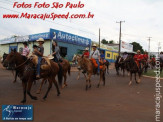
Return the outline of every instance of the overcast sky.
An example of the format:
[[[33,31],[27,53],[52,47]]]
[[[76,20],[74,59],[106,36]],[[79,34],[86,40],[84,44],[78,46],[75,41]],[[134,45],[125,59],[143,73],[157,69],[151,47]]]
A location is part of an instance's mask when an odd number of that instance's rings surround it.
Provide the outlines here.
[[[161,45],[163,51],[163,36],[162,38],[163,30],[163,17],[162,15],[163,11],[162,6],[163,8],[163,0],[79,0],[86,5],[84,8],[80,8],[68,9],[70,8],[54,9],[51,8],[47,9],[21,9],[13,8],[12,6],[15,0],[0,0],[0,39],[16,34],[17,35],[26,35],[45,32],[48,32],[50,28],[52,28],[71,33],[90,38],[94,41],[98,41],[98,33],[99,27],[101,30],[101,39],[105,38],[107,40],[115,40],[117,43],[119,39],[119,24],[115,21],[125,21],[125,23],[122,23],[122,40],[130,43],[135,41],[141,44],[145,50],[148,50],[148,44],[147,37],[151,37],[151,51],[157,51],[158,47],[158,42],[162,42]],[[3,19],[3,14],[17,13],[15,11],[19,12],[38,13],[45,13],[45,12],[49,13],[54,12],[60,14],[69,12],[76,14],[81,13],[86,14],[90,12],[94,14],[94,19],[60,19],[44,21],[45,20],[23,19]],[[57,1],[66,4],[66,2],[78,3],[80,1],[76,0],[25,0],[23,1],[27,3],[33,3],[38,2],[42,3],[45,1],[50,4]],[[23,0],[18,0],[16,1],[22,4]],[[1,7],[7,8],[8,10],[2,9]]]

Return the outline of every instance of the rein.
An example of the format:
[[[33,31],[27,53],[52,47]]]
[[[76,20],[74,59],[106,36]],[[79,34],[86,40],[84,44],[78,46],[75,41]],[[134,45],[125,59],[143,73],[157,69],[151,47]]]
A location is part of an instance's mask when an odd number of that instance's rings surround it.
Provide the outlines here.
[[[26,61],[16,67],[15,69],[17,69],[22,66],[29,60],[31,59],[27,59]]]

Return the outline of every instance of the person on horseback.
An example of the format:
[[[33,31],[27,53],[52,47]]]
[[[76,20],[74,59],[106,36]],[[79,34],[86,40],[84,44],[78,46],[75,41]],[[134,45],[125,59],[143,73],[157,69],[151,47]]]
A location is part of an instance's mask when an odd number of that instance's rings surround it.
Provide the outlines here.
[[[60,49],[57,42],[55,41],[53,41],[52,46],[52,53],[53,51],[52,55],[54,56],[53,61],[57,63],[60,62],[61,62]]]
[[[92,44],[94,45],[91,47],[93,47],[93,51],[92,52],[91,50],[90,57],[95,59],[98,65],[97,75],[99,75],[100,71],[100,62],[99,64],[100,58],[100,53],[98,49],[97,48],[96,44]]]
[[[160,62],[163,63],[163,52],[160,52]]]
[[[137,50],[137,54],[134,55],[134,59],[140,71],[142,67],[142,65],[141,67],[142,63],[143,58],[144,59],[142,54],[141,54],[140,50]]]
[[[36,46],[38,47],[33,50],[33,54],[34,54],[39,57],[38,58],[37,71],[36,78],[40,78],[40,68],[42,57],[44,53],[44,49],[43,45],[44,43],[44,39],[43,38],[39,38],[37,41],[39,45],[40,46]]]
[[[146,62],[147,62],[148,58],[148,54],[145,50],[143,56],[143,57]]]
[[[23,56],[26,57],[29,55],[30,51],[28,47],[28,46],[27,42],[23,42],[24,47],[22,53]]]
[[[153,62],[157,61],[155,60],[155,56],[153,55],[152,59],[151,57],[152,62]]]
[[[86,57],[84,58],[89,58],[89,48],[88,47],[86,48],[85,49],[82,56]]]
[[[124,62],[125,60],[128,56],[127,52],[124,52],[122,58],[123,56]]]

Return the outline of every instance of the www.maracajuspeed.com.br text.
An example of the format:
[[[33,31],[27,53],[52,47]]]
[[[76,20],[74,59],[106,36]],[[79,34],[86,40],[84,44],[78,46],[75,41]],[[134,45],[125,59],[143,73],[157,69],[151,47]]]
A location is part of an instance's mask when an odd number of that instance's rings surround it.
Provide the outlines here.
[[[49,14],[48,13],[40,14],[32,14],[28,13],[14,14],[3,14],[3,18],[6,19],[19,19],[23,18],[28,19],[40,19],[44,20],[46,19],[50,19],[54,20],[58,18],[62,19],[66,19],[70,18],[71,19],[87,19],[85,18],[89,19],[94,17],[94,14],[90,14],[92,13],[90,12],[87,14],[71,14],[71,16],[69,12],[66,14],[55,14],[54,12]]]

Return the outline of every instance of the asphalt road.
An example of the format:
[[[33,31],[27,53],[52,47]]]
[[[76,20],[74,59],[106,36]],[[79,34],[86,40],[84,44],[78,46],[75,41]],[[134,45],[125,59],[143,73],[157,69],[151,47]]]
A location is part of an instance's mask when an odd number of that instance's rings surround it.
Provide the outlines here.
[[[110,74],[106,76],[106,86],[100,86],[100,88],[96,88],[98,81],[98,76],[92,77],[92,88],[85,92],[85,80],[83,75],[81,75],[80,79],[76,81],[77,72],[71,72],[71,76],[68,79],[68,87],[61,89],[61,96],[57,97],[56,89],[53,84],[53,86],[46,101],[42,100],[48,86],[47,82],[43,87],[41,94],[35,94],[40,84],[40,81],[37,82],[35,86],[34,84],[31,91],[31,93],[39,98],[36,101],[31,99],[27,95],[27,104],[34,105],[34,122],[154,122],[155,120],[155,80],[153,79],[143,77],[140,84],[136,84],[135,82],[130,86],[128,86],[129,78],[128,76],[123,77],[122,75],[118,76],[115,74],[115,70],[110,70]],[[21,82],[19,79],[16,83],[12,83],[13,79],[13,75],[11,71],[5,70],[0,68],[0,105],[8,104],[19,105],[23,97],[23,94]],[[161,99],[161,113],[163,113],[163,103]],[[161,80],[161,84],[163,87],[163,83]],[[0,114],[0,116],[0,122],[2,119]],[[1,115],[1,109],[0,112]],[[163,122],[163,116],[162,119]]]

